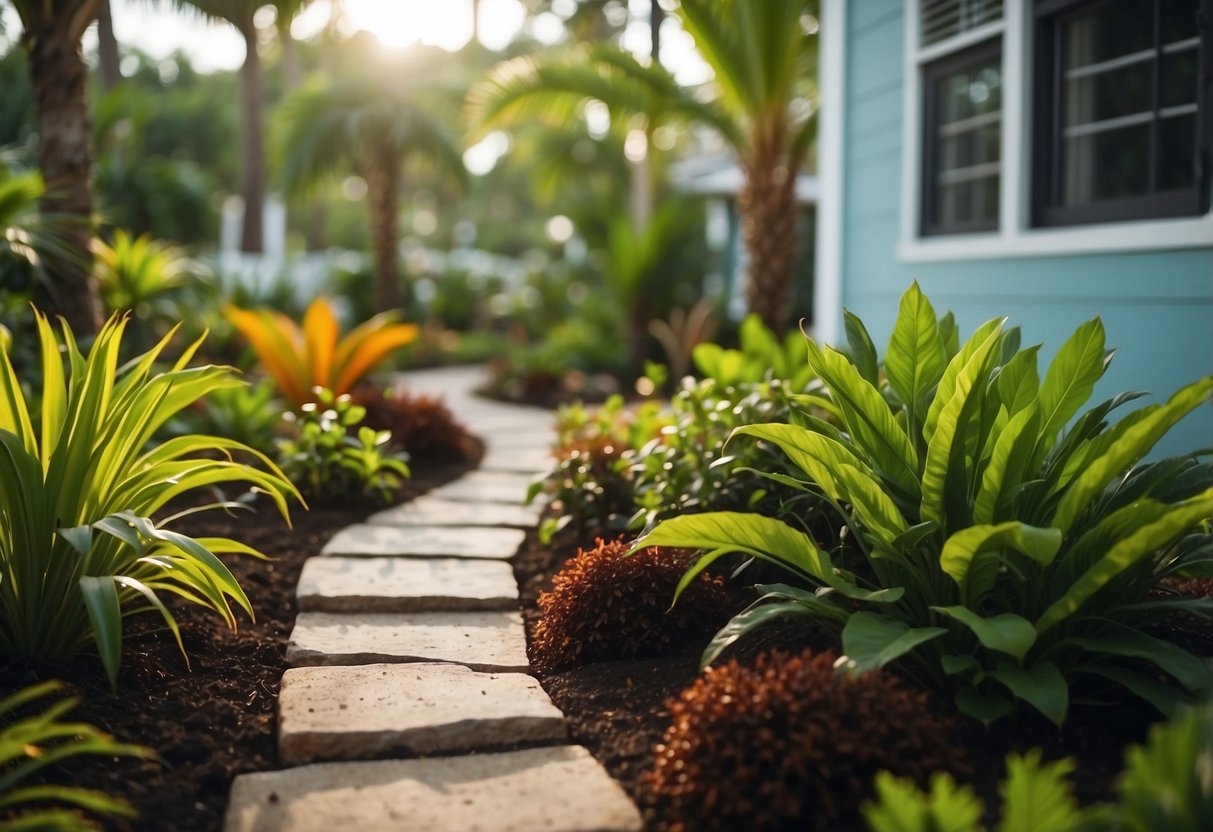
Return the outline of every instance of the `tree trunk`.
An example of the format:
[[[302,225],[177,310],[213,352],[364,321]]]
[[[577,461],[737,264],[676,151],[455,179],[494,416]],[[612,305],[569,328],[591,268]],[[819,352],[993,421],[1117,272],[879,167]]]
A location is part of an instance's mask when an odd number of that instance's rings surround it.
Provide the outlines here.
[[[99,73],[103,89],[108,92],[116,87],[122,80],[118,42],[115,37],[112,18],[110,0],[101,0],[98,9],[97,19],[98,23],[98,49]]]
[[[472,28],[472,35],[471,42],[480,45],[480,35],[481,31],[480,24],[480,8],[481,4],[480,0],[471,0]]]
[[[83,60],[79,37],[73,35],[66,21],[52,18],[34,23],[23,33],[37,113],[39,166],[47,188],[40,202],[41,213],[66,218],[65,239],[70,255],[44,259],[49,279],[50,311],[63,316],[77,335],[97,333],[104,318],[96,281],[91,272],[92,258],[90,243],[92,235],[91,128],[87,104],[87,67]]]
[[[398,218],[401,166],[399,160],[389,154],[385,154],[377,165],[367,171],[366,178],[368,189],[367,195],[372,249],[375,269],[374,302],[376,312],[383,312],[401,308],[402,300],[398,262]]]
[[[797,170],[787,167],[781,141],[773,137],[767,138],[756,136],[754,153],[746,166],[746,178],[738,202],[742,234],[747,254],[746,294],[749,311],[757,313],[766,325],[778,334],[782,334],[787,327],[797,245],[795,185]]]
[[[244,145],[242,183],[244,210],[241,240],[241,251],[251,253],[263,252],[264,168],[262,109],[262,81],[256,29],[251,17],[239,26],[246,43],[246,57],[241,70],[241,79],[244,131]]]
[[[665,12],[660,5],[659,0],[650,0],[650,29],[651,43],[650,56],[654,65],[660,65],[660,53],[661,47],[660,28],[665,16]]]
[[[282,61],[282,81],[284,93],[288,93],[298,88],[301,80],[301,69],[298,45],[291,33],[291,23],[290,19],[284,19],[278,30]]]

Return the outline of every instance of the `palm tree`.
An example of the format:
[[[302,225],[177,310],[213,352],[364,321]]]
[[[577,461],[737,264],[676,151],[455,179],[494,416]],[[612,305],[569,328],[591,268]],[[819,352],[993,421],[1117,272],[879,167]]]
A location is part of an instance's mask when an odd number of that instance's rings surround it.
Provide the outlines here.
[[[91,131],[86,94],[88,71],[82,57],[81,36],[97,14],[98,0],[10,0],[22,23],[21,43],[27,54],[37,116],[39,166],[46,186],[39,203],[42,213],[64,220],[62,254],[46,257],[45,267],[51,310],[63,316],[76,333],[95,333],[102,324],[102,310],[96,283],[91,273],[90,241],[92,236]]]
[[[465,175],[461,154],[451,133],[418,102],[414,91],[394,77],[389,84],[368,79],[350,80],[335,85],[304,88],[284,102],[277,157],[281,159],[281,179],[288,195],[301,196],[327,176],[351,169],[366,181],[372,252],[375,265],[375,309],[380,312],[399,308],[402,304],[398,263],[398,215],[406,162],[411,159],[431,166],[435,172],[462,180]]]
[[[804,105],[811,99],[817,40],[801,25],[801,18],[816,8],[815,0],[683,0],[676,13],[715,73],[715,97],[705,102],[693,90],[678,85],[671,74],[656,63],[645,65],[614,47],[581,48],[565,54],[517,58],[500,64],[468,96],[468,113],[478,133],[535,120],[564,123],[591,98],[604,102],[610,110],[613,124],[640,123],[648,137],[659,124],[681,121],[701,123],[715,130],[733,148],[746,178],[739,200],[743,237],[748,251],[747,298],[750,310],[759,314],[768,326],[780,332],[786,327],[796,251],[795,220],[795,180],[816,135],[816,124]]]

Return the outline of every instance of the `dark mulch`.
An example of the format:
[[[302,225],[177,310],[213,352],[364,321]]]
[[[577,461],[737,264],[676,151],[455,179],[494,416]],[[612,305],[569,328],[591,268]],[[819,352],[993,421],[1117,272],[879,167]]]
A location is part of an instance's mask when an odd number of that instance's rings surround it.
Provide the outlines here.
[[[701,646],[653,659],[597,663],[557,673],[540,674],[540,682],[568,719],[572,741],[584,745],[621,784],[643,812],[648,829],[659,829],[664,815],[646,780],[654,762],[652,752],[667,727],[669,715],[665,704],[695,680]],[[971,782],[990,808],[999,804],[997,782],[1003,776],[1005,756],[1011,751],[1042,747],[1047,758],[1074,757],[1079,765],[1074,777],[1076,793],[1085,804],[1110,797],[1122,767],[1124,746],[1143,741],[1149,726],[1160,716],[1134,699],[1099,707],[1075,707],[1061,734],[1043,720],[1026,720],[1016,724],[1001,724],[988,731],[973,723],[960,721],[956,739],[957,754],[964,754],[973,773]],[[577,551],[577,540],[568,529],[549,547],[543,547],[532,533],[514,568],[522,591],[528,643],[538,616],[535,602],[539,592],[550,588],[552,575]],[[790,627],[763,632],[733,655],[744,662],[766,649],[823,649],[829,642],[807,640],[803,631]],[[1202,655],[1213,655],[1213,634],[1206,625],[1186,626],[1177,621],[1176,640]],[[712,633],[704,633],[704,646]]]
[[[274,559],[268,562],[245,557],[225,558],[253,605],[258,619],[252,624],[241,614],[240,629],[235,634],[214,616],[180,603],[172,604],[189,658],[189,668],[170,636],[150,618],[128,624],[133,634],[125,649],[117,692],[111,692],[95,656],[82,655],[67,663],[0,662],[0,695],[40,680],[60,679],[83,701],[72,717],[93,723],[122,740],[147,745],[159,755],[159,762],[101,759],[78,761],[56,768],[49,780],[94,788],[130,799],[141,816],[131,828],[138,830],[220,830],[231,780],[237,774],[278,768],[275,734],[275,710],[279,683],[285,668],[285,646],[295,618],[295,586],[305,558],[315,554],[338,529],[364,519],[374,508],[363,506],[293,511],[293,528],[289,530],[270,506],[231,517],[215,512],[187,517],[173,527],[195,536],[228,536],[250,544]],[[409,499],[471,469],[469,464],[416,465],[402,499]]]

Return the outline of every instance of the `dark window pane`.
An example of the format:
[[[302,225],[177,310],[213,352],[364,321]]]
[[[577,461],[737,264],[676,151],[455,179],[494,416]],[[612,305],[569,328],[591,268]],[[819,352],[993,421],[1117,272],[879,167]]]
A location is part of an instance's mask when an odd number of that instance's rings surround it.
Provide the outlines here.
[[[945,226],[962,226],[980,223],[996,223],[998,214],[1000,176],[994,175],[973,180],[945,185],[939,189],[939,223]]]
[[[1064,96],[1065,105],[1064,126],[1070,126],[1094,122],[1151,110],[1152,92],[1153,60],[1148,59],[1132,64],[1067,80]]]
[[[1192,38],[1198,36],[1197,17],[1200,0],[1162,0],[1162,44],[1167,44]]]
[[[1158,188],[1163,190],[1190,187],[1196,183],[1195,149],[1196,145],[1196,114],[1189,115],[1161,119],[1159,125]]]
[[[1196,101],[1198,82],[1199,52],[1196,46],[1162,56],[1161,93],[1161,107],[1169,107],[1190,104]]]
[[[1153,3],[1140,0],[1116,0],[1116,2],[1100,4],[1094,8],[1068,20],[1063,29],[1063,63],[1067,69],[1098,63],[1153,48]]]
[[[1146,193],[1149,187],[1150,125],[1145,124],[1075,137],[1066,141],[1064,147],[1064,181],[1063,198],[1065,204],[1075,204],[1140,195]]]

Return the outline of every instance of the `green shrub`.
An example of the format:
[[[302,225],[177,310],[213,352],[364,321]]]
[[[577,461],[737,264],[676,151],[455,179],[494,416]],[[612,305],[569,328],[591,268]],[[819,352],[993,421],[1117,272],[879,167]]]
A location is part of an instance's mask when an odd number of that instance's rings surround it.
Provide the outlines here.
[[[294,437],[279,440],[279,463],[308,499],[330,502],[353,501],[363,497],[372,497],[389,504],[411,473],[405,461],[407,456],[387,450],[392,434],[361,425],[366,409],[353,404],[349,395],[334,396],[331,390],[313,387],[314,401],[303,405],[298,415],[289,411],[282,416],[297,429]],[[357,431],[354,436],[348,435],[355,427]]]
[[[1111,830],[1197,832],[1210,829],[1213,822],[1213,702],[1182,710],[1167,723],[1153,728],[1145,745],[1128,748],[1115,802],[1080,809],[1068,778],[1076,768],[1070,758],[1042,764],[1040,749],[1007,757],[1007,775],[999,789],[1002,798],[1001,819],[996,828],[1002,832],[1107,832]],[[936,772],[926,793],[912,783],[882,771],[875,780],[876,798],[862,809],[869,832],[979,832],[983,827],[984,805],[969,786],[958,786],[948,773]]]
[[[257,384],[219,389],[215,390],[168,424],[167,429],[174,434],[187,433],[201,433],[217,435],[232,439],[263,453],[273,452],[276,429],[281,420],[283,405],[275,398],[273,382],[266,380]]]
[[[54,830],[70,832],[100,828],[89,817],[134,818],[135,812],[126,801],[90,789],[41,783],[26,785],[22,784],[43,770],[65,760],[86,755],[108,757],[124,756],[148,758],[154,753],[148,748],[120,743],[90,724],[65,722],[60,719],[78,703],[73,699],[62,700],[40,713],[19,717],[18,712],[26,705],[61,690],[58,682],[47,682],[22,689],[0,701],[0,718],[4,723],[0,730],[0,828],[8,830]]]
[[[752,314],[744,318],[739,331],[740,349],[725,349],[711,342],[698,344],[691,353],[699,377],[713,380],[721,388],[756,384],[773,379],[783,380],[793,391],[803,392],[814,376],[802,335],[794,330],[788,333],[782,342],[762,322],[758,315]]]
[[[45,317],[37,316],[42,360],[43,390],[38,430],[6,351],[0,349],[0,654],[66,659],[93,644],[112,685],[117,679],[125,616],[156,609],[181,644],[175,620],[158,593],[166,591],[213,610],[235,627],[230,601],[253,614],[246,595],[216,553],[256,553],[243,544],[223,538],[192,539],[169,529],[172,517],[155,523],[151,518],[173,498],[240,481],[268,494],[287,518],[287,497],[299,494],[271,462],[253,450],[225,437],[184,435],[148,449],[148,441],[167,420],[211,391],[243,384],[227,367],[189,367],[197,342],[166,372],[152,371],[173,333],[138,359],[118,369],[118,355],[126,319],[114,316],[102,329],[85,359],[66,324],[60,341]],[[218,454],[247,453],[262,462],[265,471],[227,457],[207,458]]]
[[[734,435],[773,443],[799,468],[797,479],[771,474],[825,502],[844,527],[849,546],[839,564],[807,534],[778,519],[732,511],[668,519],[636,544],[706,549],[694,572],[731,552],[761,558],[785,568],[810,588],[775,587],[727,629],[704,656],[707,663],[729,642],[778,615],[796,616],[840,630],[847,665],[859,671],[895,663],[900,670],[954,694],[962,712],[989,723],[1026,702],[1059,726],[1065,719],[1073,685],[1124,688],[1169,712],[1183,694],[1155,677],[1158,673],[1188,692],[1213,687],[1211,667],[1179,647],[1144,631],[1147,625],[1180,609],[1210,614],[1208,601],[1153,593],[1165,578],[1210,557],[1210,546],[1184,540],[1213,514],[1213,466],[1184,458],[1140,462],[1171,426],[1210,398],[1213,376],[1186,386],[1165,403],[1143,407],[1110,426],[1108,415],[1140,394],[1123,394],[1078,414],[1109,363],[1100,320],[1087,322],[1063,345],[1042,380],[1037,373],[1037,347],[1019,349],[1017,332],[992,319],[960,347],[949,317],[941,321],[915,284],[903,297],[881,375],[863,323],[847,316],[852,358],[809,342],[810,361],[829,393],[805,398],[837,414],[842,430],[811,417],[806,426],[775,424],[743,426]]]

